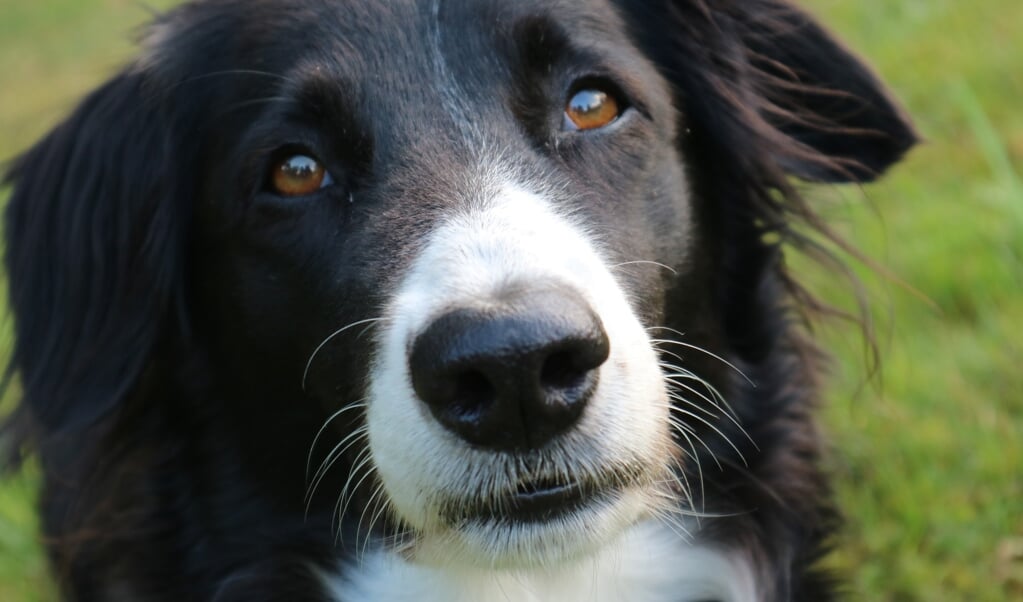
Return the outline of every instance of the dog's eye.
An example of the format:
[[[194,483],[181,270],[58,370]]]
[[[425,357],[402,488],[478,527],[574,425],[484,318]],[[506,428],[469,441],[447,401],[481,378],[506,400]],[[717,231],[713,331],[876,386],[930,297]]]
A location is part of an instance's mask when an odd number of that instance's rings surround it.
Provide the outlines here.
[[[615,121],[621,113],[618,101],[608,92],[595,88],[584,88],[574,93],[567,102],[565,109],[565,128],[572,130],[589,130],[604,127]]]
[[[333,183],[331,176],[317,160],[307,155],[296,154],[277,161],[273,164],[270,176],[270,185],[274,192],[283,196],[293,197],[309,195]]]

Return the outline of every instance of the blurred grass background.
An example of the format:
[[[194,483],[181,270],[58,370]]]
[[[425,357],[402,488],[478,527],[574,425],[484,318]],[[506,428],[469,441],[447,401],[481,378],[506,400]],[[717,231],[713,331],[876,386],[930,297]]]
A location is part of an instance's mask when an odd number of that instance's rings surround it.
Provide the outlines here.
[[[850,575],[851,599],[889,601],[982,601],[1023,600],[1023,1],[1009,0],[803,0],[805,4],[874,65],[906,105],[927,140],[880,185],[820,190],[821,209],[840,232],[906,283],[903,287],[856,266],[870,293],[883,360],[881,378],[864,386],[864,349],[855,327],[838,325],[822,327],[821,335],[837,353],[825,420],[835,442],[834,467],[840,500],[850,521],[830,562]],[[132,51],[133,29],[149,17],[139,0],[0,0],[0,161],[8,159],[51,128],[80,96],[115,71]],[[31,510],[35,477],[30,467],[26,474],[0,481],[0,601],[53,600]],[[809,274],[815,290],[836,304],[850,306],[849,284],[798,258],[792,263]],[[10,324],[4,321],[0,336],[0,362],[8,356]],[[158,10],[176,3],[172,0],[148,0],[145,4]]]

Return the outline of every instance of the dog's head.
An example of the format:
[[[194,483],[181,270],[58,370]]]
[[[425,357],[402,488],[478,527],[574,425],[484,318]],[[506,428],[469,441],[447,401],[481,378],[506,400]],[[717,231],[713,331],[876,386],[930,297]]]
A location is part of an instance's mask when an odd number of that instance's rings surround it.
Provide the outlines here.
[[[139,59],[85,101],[71,118],[15,163],[8,177],[15,187],[6,216],[7,255],[17,339],[13,362],[23,378],[26,406],[41,439],[152,409],[147,403],[207,405],[238,431],[256,480],[299,482],[315,436],[312,483],[332,482],[343,490],[341,515],[390,520],[411,554],[490,566],[543,562],[592,550],[645,516],[699,510],[698,458],[756,453],[743,431],[763,412],[729,362],[764,378],[783,380],[800,368],[767,361],[788,344],[778,237],[811,212],[787,182],[790,175],[817,181],[866,181],[879,174],[913,143],[913,132],[873,76],[805,14],[778,0],[336,2],[212,0],[185,5],[152,26]],[[202,382],[188,382],[179,364],[204,362]]]

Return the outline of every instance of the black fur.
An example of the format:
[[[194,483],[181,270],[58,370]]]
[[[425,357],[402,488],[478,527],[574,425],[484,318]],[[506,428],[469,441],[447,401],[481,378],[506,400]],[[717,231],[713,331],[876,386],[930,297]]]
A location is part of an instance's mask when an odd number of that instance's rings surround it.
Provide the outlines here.
[[[24,400],[7,427],[15,449],[37,453],[43,468],[42,526],[55,573],[70,600],[326,600],[310,565],[328,570],[357,552],[335,541],[333,495],[323,494],[304,507],[306,453],[321,424],[338,408],[362,397],[372,348],[368,338],[338,337],[304,373],[311,350],[336,327],[375,315],[435,221],[451,204],[472,153],[449,134],[461,127],[437,108],[446,101],[427,79],[436,73],[421,49],[430,42],[429,6],[309,0],[211,0],[189,3],[157,20],[142,57],[86,99],[65,122],[11,165],[6,178],[14,190],[6,211],[6,258],[16,339],[11,368],[21,379]],[[577,187],[585,198],[621,200],[584,209],[595,222],[620,225],[618,245],[677,268],[677,277],[652,272],[628,282],[647,325],[667,325],[742,368],[757,388],[706,356],[687,355],[687,366],[722,390],[749,433],[725,432],[745,459],[701,423],[692,425],[706,442],[706,475],[705,509],[729,517],[707,522],[709,537],[749,551],[765,601],[833,599],[835,586],[815,567],[837,522],[826,479],[817,466],[822,446],[813,422],[818,354],[803,336],[795,275],[786,272],[780,240],[800,245],[797,225],[820,226],[814,213],[789,182],[790,175],[828,183],[874,180],[916,141],[911,127],[871,73],[804,13],[779,0],[595,0],[567,2],[449,2],[441,16],[451,74],[460,84],[458,101],[519,169]],[[607,144],[595,139],[560,146],[552,142],[568,83],[596,71],[648,118]],[[265,192],[266,164],[282,146],[316,149],[341,184],[310,199],[283,201]],[[693,191],[691,215],[683,214],[671,174],[679,158]],[[356,455],[353,451],[318,489],[337,494]],[[698,254],[683,265],[679,219],[686,219]],[[360,424],[356,413],[333,427],[338,438]],[[341,516],[341,531],[356,528]]]

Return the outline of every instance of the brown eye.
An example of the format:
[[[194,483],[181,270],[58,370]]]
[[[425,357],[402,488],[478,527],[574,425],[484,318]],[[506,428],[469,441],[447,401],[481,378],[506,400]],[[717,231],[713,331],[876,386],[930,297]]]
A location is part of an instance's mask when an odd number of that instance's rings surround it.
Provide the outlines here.
[[[603,127],[613,122],[621,114],[618,103],[613,96],[599,89],[584,89],[575,93],[569,100],[565,109],[566,125],[569,129],[588,130]]]
[[[273,191],[280,195],[292,197],[309,195],[332,183],[330,176],[319,162],[315,159],[306,155],[296,154],[285,158],[275,163],[272,168],[270,184]]]

